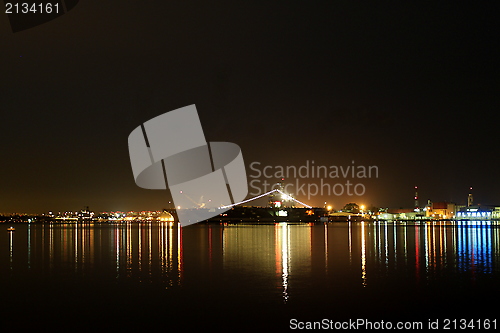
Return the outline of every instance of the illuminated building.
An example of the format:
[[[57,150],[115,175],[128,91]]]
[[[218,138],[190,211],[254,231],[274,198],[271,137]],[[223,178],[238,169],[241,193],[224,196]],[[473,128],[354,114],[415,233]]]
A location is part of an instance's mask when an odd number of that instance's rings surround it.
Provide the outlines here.
[[[430,207],[426,212],[426,216],[429,217],[437,219],[451,219],[455,218],[457,206],[453,203],[443,202],[433,202]]]
[[[174,216],[170,213],[168,211],[164,210],[158,217],[158,221],[165,222],[171,222],[175,221]]]
[[[460,220],[489,220],[496,217],[493,216],[498,216],[498,212],[500,211],[500,207],[486,206],[474,205],[461,208],[457,213],[456,218]]]

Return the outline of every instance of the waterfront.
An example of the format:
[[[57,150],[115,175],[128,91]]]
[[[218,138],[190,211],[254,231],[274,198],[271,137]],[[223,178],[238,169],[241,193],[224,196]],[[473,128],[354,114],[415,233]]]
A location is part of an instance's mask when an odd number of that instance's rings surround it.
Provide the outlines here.
[[[287,329],[291,318],[306,320],[371,318],[375,320],[423,320],[445,318],[494,319],[497,307],[491,303],[500,295],[500,234],[497,222],[473,222],[436,221],[432,222],[363,222],[316,224],[282,223],[260,224],[199,224],[181,228],[172,223],[51,223],[15,224],[16,232],[7,232],[8,224],[0,225],[0,274],[3,286],[1,316],[16,326],[109,330],[130,327],[144,328],[171,327],[179,325],[222,328],[275,328]]]

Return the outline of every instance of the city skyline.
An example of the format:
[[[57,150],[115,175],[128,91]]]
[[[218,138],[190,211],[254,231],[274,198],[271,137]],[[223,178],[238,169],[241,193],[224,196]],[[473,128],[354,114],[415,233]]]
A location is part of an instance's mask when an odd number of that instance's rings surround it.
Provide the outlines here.
[[[311,221],[321,221],[320,216],[327,216],[334,212],[361,213],[363,217],[369,220],[436,220],[447,219],[468,220],[476,217],[481,220],[498,219],[500,209],[500,205],[478,203],[474,201],[473,188],[469,188],[466,205],[459,202],[445,201],[421,200],[417,186],[414,187],[414,204],[403,207],[389,206],[383,207],[366,204],[362,201],[353,200],[339,206],[333,206],[331,201],[326,201],[316,206],[311,206],[297,199],[285,190],[286,186],[282,181],[275,184],[272,190],[242,201],[234,203],[228,206],[221,206],[221,212],[206,221],[218,221],[222,216],[225,221],[236,221],[244,217],[245,213],[241,215],[241,209],[270,209],[275,212],[263,219],[270,218],[278,221],[280,216],[284,216],[283,220],[288,220],[287,215],[279,215],[279,209],[311,209],[311,214],[316,216]],[[174,216],[170,214],[181,208],[171,201],[164,208],[155,210],[102,211],[95,211],[86,206],[81,209],[71,210],[48,210],[36,213],[14,212],[0,212],[0,216],[7,217],[28,217],[33,216],[52,219],[57,218],[85,221],[89,219],[107,221],[115,220],[142,221],[148,220],[155,221],[176,221]],[[237,215],[224,213],[225,209],[231,207],[240,211]],[[209,208],[194,204],[190,207],[181,207],[185,209],[204,209],[208,212]],[[293,219],[300,219],[296,215]]]
[[[319,165],[372,165],[378,167],[378,178],[366,179],[364,196],[314,196],[312,206],[330,200],[335,207],[353,201],[368,205],[402,207],[411,206],[413,186],[419,186],[422,200],[466,202],[469,186],[474,187],[476,203],[500,204],[500,180],[495,175],[494,152],[496,148],[495,125],[490,116],[498,109],[498,55],[496,11],[487,4],[390,5],[318,4],[305,6],[295,3],[285,5],[267,4],[264,9],[254,4],[227,4],[220,10],[202,2],[193,7],[183,4],[128,4],[109,2],[105,4],[81,3],[59,19],[13,34],[6,15],[0,15],[0,32],[7,48],[0,56],[3,64],[1,106],[6,116],[4,129],[0,133],[3,154],[0,211],[6,212],[78,209],[87,205],[98,211],[159,210],[171,200],[168,191],[153,191],[137,188],[133,179],[127,147],[128,134],[143,122],[167,111],[196,103],[207,140],[233,142],[240,145],[248,176],[252,163],[298,167],[313,159]]]

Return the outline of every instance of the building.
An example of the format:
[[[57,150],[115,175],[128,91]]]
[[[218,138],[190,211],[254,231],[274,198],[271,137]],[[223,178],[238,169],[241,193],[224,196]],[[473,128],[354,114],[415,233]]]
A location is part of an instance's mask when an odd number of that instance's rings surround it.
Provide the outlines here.
[[[432,218],[435,219],[454,219],[457,211],[456,204],[452,203],[444,202],[432,202],[430,206],[426,211],[426,217]]]
[[[472,206],[462,207],[458,210],[456,215],[456,219],[463,220],[485,220],[496,219],[500,218],[500,206],[476,205],[470,205]]]
[[[419,209],[415,208],[400,208],[398,209],[389,209],[385,212],[380,213],[377,218],[383,220],[419,220],[425,218],[424,212]]]

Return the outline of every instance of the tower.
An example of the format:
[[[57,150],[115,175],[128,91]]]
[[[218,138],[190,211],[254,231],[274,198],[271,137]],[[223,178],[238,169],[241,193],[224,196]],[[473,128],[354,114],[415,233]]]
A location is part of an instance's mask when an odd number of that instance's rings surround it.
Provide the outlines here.
[[[472,187],[470,187],[470,190],[468,196],[467,206],[469,207],[473,205],[473,198],[472,191]]]
[[[414,198],[415,202],[415,208],[418,208],[419,207],[418,198],[418,186],[415,186],[415,194]]]

